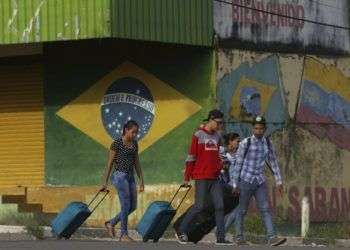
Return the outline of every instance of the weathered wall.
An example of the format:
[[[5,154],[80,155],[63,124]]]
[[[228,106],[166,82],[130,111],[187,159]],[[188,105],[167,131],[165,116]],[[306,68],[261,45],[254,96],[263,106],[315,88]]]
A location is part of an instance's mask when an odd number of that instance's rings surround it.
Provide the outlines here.
[[[301,199],[304,194],[310,197],[312,208],[312,221],[334,221],[350,217],[350,172],[349,168],[350,152],[350,75],[349,68],[350,58],[323,59],[318,57],[261,53],[233,50],[219,50],[218,54],[217,85],[219,107],[224,111],[228,118],[226,130],[239,132],[243,136],[249,135],[251,127],[247,121],[251,120],[252,115],[264,114],[268,122],[268,133],[272,138],[280,162],[288,194],[281,200],[273,191],[271,197],[273,207],[283,206],[291,219],[299,219]]]
[[[214,23],[215,31],[218,36],[221,45],[226,47],[243,46],[246,48],[250,45],[251,49],[288,50],[292,52],[301,51],[309,51],[321,53],[337,52],[344,53],[348,53],[350,48],[349,43],[349,30],[345,27],[349,27],[348,5],[348,1],[344,0],[327,0],[321,1],[299,0],[294,1],[278,0],[228,0],[224,1],[214,1]],[[319,25],[319,23],[325,23],[332,26]],[[341,26],[345,28],[338,28],[333,26]]]
[[[84,202],[88,204],[96,194],[96,190],[100,187],[96,186],[91,186],[87,187],[35,187],[27,189],[27,202],[30,204],[43,204],[43,213],[56,213],[64,208],[71,200]],[[129,218],[128,222],[131,228],[134,228],[142,217],[150,203],[157,200],[170,200],[179,187],[177,184],[168,184],[166,185],[146,185],[144,193],[138,195],[138,208]],[[111,191],[95,212],[89,217],[86,223],[87,226],[98,227],[103,227],[105,221],[113,217],[120,212],[120,204],[118,196],[114,188],[110,187]],[[193,197],[193,192],[191,191],[188,197],[181,206],[176,216],[180,216],[192,203]],[[180,201],[185,193],[185,190],[181,190],[172,205],[176,208],[180,203]],[[102,193],[91,206],[93,207],[102,197]],[[117,225],[119,228],[120,224]]]
[[[169,46],[154,44],[107,41],[102,42],[93,41],[58,45],[47,45],[44,49],[46,72],[44,91],[45,99],[45,164],[46,184],[55,185],[99,185],[107,160],[108,150],[113,138],[120,137],[123,125],[129,118],[134,119],[140,124],[139,143],[141,164],[144,170],[146,184],[176,183],[182,181],[182,171],[191,135],[213,104],[213,98],[210,85],[213,63],[212,52],[206,49]]]
[[[48,213],[57,212],[70,200],[88,201],[98,188],[106,161],[108,148],[113,136],[117,135],[118,123],[114,123],[107,114],[129,113],[143,125],[141,144],[141,161],[145,174],[147,192],[139,197],[139,209],[132,218],[132,223],[137,221],[150,201],[157,199],[167,200],[175,189],[182,178],[182,171],[190,136],[201,120],[214,105],[213,86],[215,79],[212,52],[205,49],[136,43],[122,43],[114,41],[93,42],[88,41],[79,43],[51,44],[44,47],[44,89],[38,88],[37,93],[44,93],[44,104],[40,104],[44,111],[45,138],[43,129],[38,134],[45,146],[45,170],[42,162],[41,181],[45,172],[45,184],[52,187],[28,188],[27,203],[38,203],[43,205],[43,211]],[[269,121],[268,127],[281,164],[288,195],[281,199],[270,185],[271,201],[274,212],[281,204],[291,218],[299,218],[301,198],[306,193],[312,200],[312,221],[335,221],[349,216],[350,209],[349,130],[350,73],[349,68],[350,58],[327,59],[309,56],[285,55],[234,50],[219,50],[216,56],[217,65],[216,76],[217,84],[216,88],[218,104],[228,118],[227,131],[236,131],[245,136],[249,135],[250,127],[245,121],[250,119],[252,114],[263,113]],[[117,197],[112,193],[110,197],[89,221],[89,225],[102,225],[103,221],[118,211]],[[129,107],[143,109],[141,113],[130,113]],[[106,93],[116,98],[112,103],[107,102]],[[16,184],[30,186],[34,184],[21,182]],[[114,101],[123,96],[125,101]],[[145,114],[149,117],[147,121],[142,120]],[[141,97],[135,100],[131,94]],[[66,189],[55,186],[67,185]]]
[[[15,66],[1,67],[0,88],[4,88],[10,96],[4,96],[0,102],[0,123],[3,125],[0,132],[2,153],[0,153],[0,193],[16,196],[27,204],[41,204],[43,213],[57,213],[69,202],[75,200],[88,202],[99,188],[102,182],[102,175],[107,162],[108,150],[113,137],[120,136],[121,126],[130,118],[137,120],[141,126],[139,142],[141,165],[144,171],[146,186],[146,192],[138,197],[139,207],[130,220],[132,226],[138,221],[150,202],[156,200],[169,200],[183,178],[184,162],[192,134],[214,105],[214,92],[212,86],[215,86],[214,58],[211,50],[195,47],[184,47],[128,41],[105,40],[103,41],[92,41],[45,44],[43,50],[43,57],[36,58],[37,66],[41,71]],[[113,187],[110,187],[113,192],[86,224],[93,226],[102,226],[104,221],[119,212],[119,202]],[[41,78],[34,89],[27,90],[27,81],[32,78],[32,73]],[[15,65],[22,65],[26,58],[17,58],[10,62]],[[32,111],[39,112],[41,117],[27,117]],[[23,193],[17,194],[17,185],[25,186]],[[190,205],[191,198],[185,204]]]

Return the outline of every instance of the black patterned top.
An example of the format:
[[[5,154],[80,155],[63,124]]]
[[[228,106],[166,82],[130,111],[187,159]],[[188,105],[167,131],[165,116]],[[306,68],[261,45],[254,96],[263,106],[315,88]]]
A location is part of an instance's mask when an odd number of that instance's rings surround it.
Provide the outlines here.
[[[116,152],[116,154],[113,160],[112,164],[115,170],[127,173],[133,173],[133,171],[136,165],[136,159],[138,152],[138,146],[137,141],[133,141],[133,143],[131,147],[127,147],[123,142],[122,138],[117,138],[111,145],[110,149]]]

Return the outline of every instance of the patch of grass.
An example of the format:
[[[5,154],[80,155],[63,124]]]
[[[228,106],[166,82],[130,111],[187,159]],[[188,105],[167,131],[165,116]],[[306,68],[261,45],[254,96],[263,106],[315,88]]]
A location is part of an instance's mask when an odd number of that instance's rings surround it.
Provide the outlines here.
[[[289,236],[300,236],[300,225],[297,225],[288,220],[288,218],[285,213],[283,209],[277,208],[277,212],[273,218],[273,224],[278,235]],[[245,223],[244,230],[246,235],[252,235],[265,237],[266,236],[266,232],[264,224],[261,218],[260,213],[253,213],[249,212],[245,218]],[[234,226],[230,226],[229,233],[235,235]]]
[[[273,217],[273,221],[275,229],[277,233],[277,234],[285,236],[300,236],[300,225],[295,224],[290,221],[287,213],[287,210],[285,209],[280,205],[281,206],[277,206],[277,208],[275,216]]]
[[[261,235],[265,235],[266,234],[264,225],[262,220],[259,214],[248,214],[245,218],[244,225],[244,229],[247,234]]]
[[[49,224],[49,220],[45,217],[40,214],[26,213],[20,213],[13,211],[5,211],[7,212],[2,212],[0,218],[0,224],[5,225],[13,225],[24,226],[24,227],[28,234],[32,235],[33,236],[37,239],[43,239],[44,237],[44,231],[43,226]]]
[[[1,214],[0,220],[0,224],[5,225],[17,225],[19,226],[24,225],[24,221],[28,221],[33,215],[29,213],[20,213],[12,211],[8,211],[6,212]]]
[[[43,226],[39,225],[38,225],[36,221],[28,221],[28,222],[25,226],[25,231],[26,229],[27,233],[33,236],[37,239],[41,240],[44,239],[44,231]]]
[[[314,223],[310,224],[309,232],[308,233],[307,238],[321,238],[326,239],[330,244],[334,243],[336,239],[350,239],[350,222],[344,222],[342,223]]]

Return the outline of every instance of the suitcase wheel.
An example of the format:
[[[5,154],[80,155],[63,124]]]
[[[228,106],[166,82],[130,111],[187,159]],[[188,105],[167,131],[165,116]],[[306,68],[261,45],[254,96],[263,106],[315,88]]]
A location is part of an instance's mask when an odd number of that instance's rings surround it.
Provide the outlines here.
[[[157,239],[153,239],[153,242],[156,243],[159,241],[159,238],[155,238]]]
[[[143,242],[148,242],[148,239],[147,238],[143,238]]]

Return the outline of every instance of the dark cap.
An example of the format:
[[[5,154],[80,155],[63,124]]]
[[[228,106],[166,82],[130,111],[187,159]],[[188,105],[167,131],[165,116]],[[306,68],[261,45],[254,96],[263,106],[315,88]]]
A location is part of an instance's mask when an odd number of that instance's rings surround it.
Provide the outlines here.
[[[222,119],[224,118],[224,114],[219,110],[217,109],[213,109],[215,110],[211,110],[208,115],[208,118],[203,121],[208,121],[212,119]]]
[[[256,116],[255,118],[254,116],[253,125],[259,124],[266,125],[266,121],[264,117],[262,116]]]

